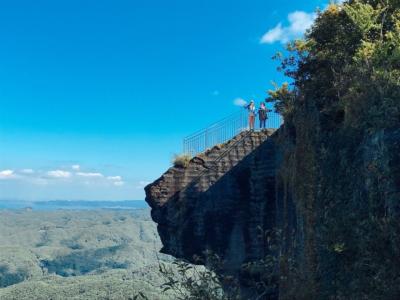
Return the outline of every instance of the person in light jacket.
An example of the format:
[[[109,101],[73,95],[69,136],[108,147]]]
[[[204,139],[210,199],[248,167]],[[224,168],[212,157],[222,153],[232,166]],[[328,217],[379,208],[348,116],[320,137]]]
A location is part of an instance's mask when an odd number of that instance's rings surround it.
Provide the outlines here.
[[[246,107],[248,111],[248,116],[249,128],[250,130],[254,130],[255,119],[256,115],[256,110],[255,105],[253,100],[251,100],[249,105],[246,106]]]

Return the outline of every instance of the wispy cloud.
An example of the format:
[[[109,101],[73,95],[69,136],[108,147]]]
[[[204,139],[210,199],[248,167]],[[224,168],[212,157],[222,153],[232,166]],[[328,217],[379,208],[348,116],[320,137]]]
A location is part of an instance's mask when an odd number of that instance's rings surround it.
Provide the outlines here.
[[[53,187],[57,184],[58,180],[63,180],[68,179],[65,183],[71,184],[71,186],[75,186],[83,184],[94,187],[120,187],[126,184],[123,177],[119,175],[109,176],[97,171],[93,172],[85,172],[78,164],[67,167],[74,170],[69,170],[62,167],[52,170],[43,170],[39,169],[35,170],[29,168],[21,169],[17,171],[11,170],[13,169],[0,170],[0,180],[13,179],[17,179],[29,184]],[[141,182],[141,184],[145,184],[148,182]]]
[[[108,176],[107,179],[113,181],[121,181],[122,179],[122,177],[120,176]]]
[[[244,99],[240,98],[235,98],[237,99],[234,99],[233,103],[235,104],[233,105],[240,106],[245,106],[247,103]]]
[[[83,172],[77,172],[76,174],[77,176],[86,177],[96,178],[100,178],[104,177],[104,175],[100,173],[96,172],[97,173]]]
[[[2,170],[4,171],[0,171],[0,180],[3,179],[8,179],[15,178],[16,176],[13,170]]]
[[[112,181],[112,184],[115,186],[122,186],[126,183],[122,180],[124,179],[120,176],[109,176],[106,178],[110,181]]]
[[[268,31],[261,37],[260,42],[262,44],[272,44],[276,42],[286,43],[294,39],[302,37],[306,31],[311,27],[316,17],[316,13],[309,13],[302,11],[296,11],[288,14],[288,18],[289,26],[283,26],[282,23],[277,24],[276,26]]]
[[[72,174],[70,172],[61,170],[55,170],[53,171],[49,171],[47,172],[47,176],[51,178],[70,178]]]

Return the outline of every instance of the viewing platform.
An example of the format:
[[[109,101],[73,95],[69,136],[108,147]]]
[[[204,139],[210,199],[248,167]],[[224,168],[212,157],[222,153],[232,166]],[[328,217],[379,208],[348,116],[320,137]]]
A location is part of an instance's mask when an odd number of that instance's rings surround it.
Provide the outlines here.
[[[242,132],[249,130],[248,121],[248,111],[243,109],[239,112],[233,114],[215,123],[184,138],[183,143],[183,154],[191,156],[194,156],[207,150],[217,145],[225,143],[233,138]],[[266,122],[266,128],[261,130],[277,130],[283,123],[282,116],[274,112],[269,112]],[[260,131],[258,117],[256,117],[255,124],[255,131]]]

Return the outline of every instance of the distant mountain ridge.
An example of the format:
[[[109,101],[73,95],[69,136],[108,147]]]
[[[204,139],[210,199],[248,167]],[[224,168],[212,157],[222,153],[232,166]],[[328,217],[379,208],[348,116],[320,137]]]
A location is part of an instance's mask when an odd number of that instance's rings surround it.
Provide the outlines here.
[[[18,209],[31,208],[35,210],[54,210],[63,209],[80,210],[103,209],[143,209],[149,207],[144,200],[135,200],[113,201],[108,201],[104,200],[100,201],[76,200],[62,200],[40,201],[22,201],[2,200],[0,203],[0,209]]]

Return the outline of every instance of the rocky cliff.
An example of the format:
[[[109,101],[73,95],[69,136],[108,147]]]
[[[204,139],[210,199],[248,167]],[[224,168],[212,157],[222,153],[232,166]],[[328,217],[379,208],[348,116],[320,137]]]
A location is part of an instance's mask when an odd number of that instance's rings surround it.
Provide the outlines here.
[[[279,145],[283,146],[281,152],[283,156],[276,179],[276,192],[278,222],[277,227],[283,229],[284,235],[280,245],[285,263],[281,265],[280,273],[292,279],[281,281],[281,297],[285,299],[327,299],[333,295],[334,299],[400,299],[400,289],[398,283],[400,272],[400,124],[372,131],[367,128],[350,126],[341,119],[337,120],[313,107],[310,103],[298,109],[298,115],[291,124],[282,129]],[[307,289],[298,289],[302,284]]]
[[[273,226],[275,219],[275,146],[273,139],[269,138],[271,131],[262,132],[244,132],[239,135],[224,145],[216,146],[205,153],[194,157],[186,168],[171,167],[162,177],[152,184],[146,187],[146,199],[152,208],[152,217],[158,225],[158,230],[163,243],[163,252],[192,261],[195,255],[202,256],[204,251],[209,250],[225,258],[230,262],[226,265],[233,271],[237,271],[244,262],[263,257],[264,253],[264,248],[259,238],[258,226],[269,228]]]
[[[314,118],[295,127],[284,126],[276,132],[244,132],[224,145],[217,146],[203,154],[194,157],[186,168],[172,167],[158,180],[146,187],[146,199],[152,208],[152,218],[158,225],[158,231],[163,244],[162,252],[194,262],[194,256],[202,256],[207,249],[215,253],[224,260],[223,272],[237,277],[245,289],[249,278],[260,277],[268,271],[275,281],[270,299],[326,299],[324,295],[330,295],[336,291],[349,290],[349,295],[374,294],[385,294],[384,288],[390,286],[392,296],[397,296],[398,289],[392,288],[399,277],[400,263],[399,217],[400,209],[400,128],[392,128],[371,134],[358,131],[311,131],[312,125],[317,126]],[[258,271],[243,270],[243,264],[250,262],[259,263]],[[265,257],[274,256],[273,266],[265,266]],[[365,281],[369,281],[373,273],[377,284],[365,285]],[[279,238],[272,238],[267,233],[279,232]]]

